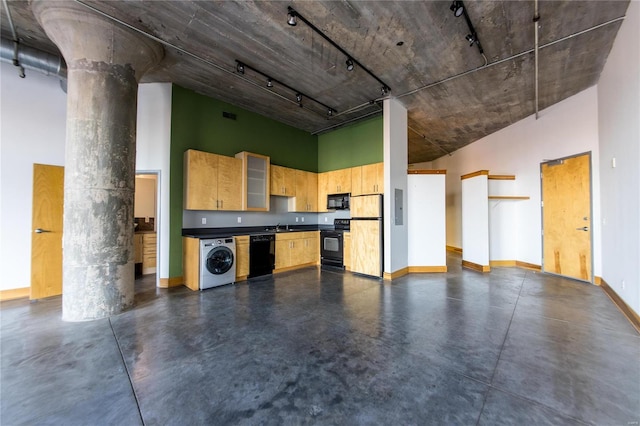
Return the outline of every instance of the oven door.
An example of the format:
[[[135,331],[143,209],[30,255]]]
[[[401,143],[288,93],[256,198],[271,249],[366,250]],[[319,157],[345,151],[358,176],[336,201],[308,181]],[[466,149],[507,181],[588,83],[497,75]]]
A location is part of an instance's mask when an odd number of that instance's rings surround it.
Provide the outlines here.
[[[340,268],[344,268],[343,259],[343,232],[339,231],[321,231],[321,264]]]

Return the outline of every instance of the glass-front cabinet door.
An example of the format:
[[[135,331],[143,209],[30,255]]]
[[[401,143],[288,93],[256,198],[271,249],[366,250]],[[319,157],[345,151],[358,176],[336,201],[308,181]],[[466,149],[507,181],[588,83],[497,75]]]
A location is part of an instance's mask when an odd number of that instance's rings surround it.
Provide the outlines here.
[[[250,153],[246,151],[236,154],[236,158],[243,159],[243,198],[242,209],[248,211],[269,211],[269,197],[270,157],[258,154]]]

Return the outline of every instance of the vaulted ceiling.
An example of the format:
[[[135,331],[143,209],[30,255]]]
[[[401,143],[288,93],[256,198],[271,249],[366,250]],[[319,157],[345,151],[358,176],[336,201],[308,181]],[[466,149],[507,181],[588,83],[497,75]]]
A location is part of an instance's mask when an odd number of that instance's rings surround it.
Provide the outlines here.
[[[112,18],[166,41],[164,60],[144,77],[143,82],[171,82],[313,133],[320,133],[381,112],[381,100],[388,96],[399,100],[408,109],[409,163],[431,161],[535,113],[534,1],[468,1],[463,4],[484,50],[486,63],[476,44],[471,46],[465,37],[470,31],[464,16],[455,17],[448,1],[165,1],[83,1]],[[541,110],[596,84],[626,11],[629,1],[551,1],[539,0],[539,106]],[[28,1],[7,2],[22,44],[60,54],[33,16]],[[375,76],[371,76],[358,64],[350,73],[346,68],[347,56],[299,19],[296,26],[287,25],[287,6],[293,8]],[[11,39],[4,8],[2,12],[2,37]],[[295,90],[319,101],[326,107],[303,96],[301,108],[296,99]],[[236,60],[248,64],[244,74],[237,73]],[[382,94],[379,80],[390,87],[389,95]],[[271,89],[266,86],[266,75],[277,81]],[[329,118],[326,105],[337,111]]]

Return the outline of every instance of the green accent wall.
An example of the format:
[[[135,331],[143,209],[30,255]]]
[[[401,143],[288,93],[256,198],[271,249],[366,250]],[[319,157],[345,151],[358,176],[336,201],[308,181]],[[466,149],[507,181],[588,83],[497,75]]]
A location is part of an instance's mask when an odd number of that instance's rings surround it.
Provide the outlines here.
[[[172,91],[171,140],[170,161],[170,222],[169,277],[182,276],[182,223],[183,201],[183,152],[192,149],[232,156],[241,151],[247,151],[270,156],[272,163],[298,169],[316,172],[318,165],[318,137],[309,133],[221,101],[194,92],[173,84]],[[236,120],[224,118],[222,112],[228,112],[236,115]]]
[[[375,163],[383,161],[383,118],[381,116],[347,126],[322,135],[318,136],[318,172],[322,172]]]

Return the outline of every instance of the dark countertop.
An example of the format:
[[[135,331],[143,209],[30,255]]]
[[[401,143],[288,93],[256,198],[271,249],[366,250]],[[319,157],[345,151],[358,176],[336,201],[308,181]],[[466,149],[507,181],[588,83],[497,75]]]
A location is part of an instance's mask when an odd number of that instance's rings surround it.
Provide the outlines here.
[[[233,236],[249,235],[276,234],[274,230],[275,226],[255,226],[251,227],[238,227],[216,228],[183,228],[182,233],[182,237],[202,238],[217,238]],[[286,231],[286,225],[280,227],[280,231],[277,233],[299,232],[324,230],[333,230],[334,226],[324,225],[289,225],[289,231]]]

